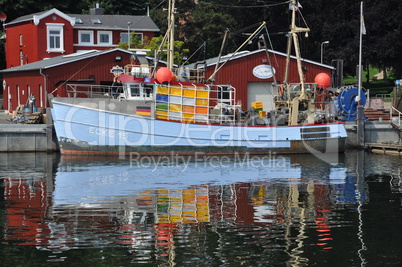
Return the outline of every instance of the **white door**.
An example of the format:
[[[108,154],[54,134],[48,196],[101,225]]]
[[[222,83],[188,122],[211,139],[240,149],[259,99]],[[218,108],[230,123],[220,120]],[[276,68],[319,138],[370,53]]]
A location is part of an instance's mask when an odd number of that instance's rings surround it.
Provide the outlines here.
[[[267,111],[268,112],[274,108],[273,95],[272,83],[270,82],[249,82],[248,85],[248,107],[250,110],[251,106],[251,102],[262,102],[263,104],[263,110]]]

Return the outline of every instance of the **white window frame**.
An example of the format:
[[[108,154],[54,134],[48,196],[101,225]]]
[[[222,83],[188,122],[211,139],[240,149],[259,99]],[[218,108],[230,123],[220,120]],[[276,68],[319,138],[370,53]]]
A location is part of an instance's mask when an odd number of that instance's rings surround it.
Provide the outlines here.
[[[47,25],[46,23],[47,29],[47,52],[65,52],[64,47],[64,24],[62,24],[48,23]],[[60,47],[51,47],[51,38],[54,37],[59,37]],[[50,32],[53,31],[59,31],[59,35],[51,35]]]
[[[128,32],[121,32],[120,35],[120,42],[122,43],[126,42],[127,44],[128,40]],[[125,42],[122,37],[123,36],[127,36],[126,40],[127,39]]]
[[[113,44],[112,39],[112,31],[98,31],[97,34],[97,41],[98,45],[111,45]],[[108,35],[109,41],[109,42],[105,43],[107,42],[101,42],[101,35]]]
[[[141,43],[142,45],[143,43],[143,33],[137,33],[135,32],[131,34],[136,35],[140,35],[141,39],[140,37]]]
[[[93,31],[83,30],[82,30],[78,31],[79,46],[80,45],[93,45],[94,43],[94,35]],[[89,42],[86,42],[82,41],[82,34],[89,34],[90,38]]]
[[[24,65],[24,60],[23,62],[24,56],[23,52],[21,49],[19,53],[20,62],[20,66]]]
[[[123,34],[124,36],[129,36],[128,33],[129,32],[121,32],[120,35],[120,41],[121,43],[126,42],[128,42],[129,38],[128,40],[128,37],[127,37],[127,41],[123,41],[122,38]],[[141,44],[143,44],[143,33],[130,32],[130,37],[132,33],[132,35],[140,35],[141,37]]]

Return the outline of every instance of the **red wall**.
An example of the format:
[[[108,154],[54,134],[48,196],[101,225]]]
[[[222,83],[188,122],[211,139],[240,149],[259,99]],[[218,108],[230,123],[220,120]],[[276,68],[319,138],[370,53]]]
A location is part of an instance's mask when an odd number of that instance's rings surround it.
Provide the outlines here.
[[[73,53],[73,29],[70,23],[57,15],[55,20],[52,19],[53,15],[50,15],[40,21],[39,25],[35,25],[32,21],[25,22],[7,27],[6,30],[7,37],[6,42],[6,58],[7,68],[20,66],[20,49],[23,53],[28,56],[24,58],[24,65],[30,63],[41,60],[45,58],[49,58],[61,55],[62,54],[69,54]],[[63,31],[64,29],[64,53],[54,53],[56,52],[48,53],[47,50],[47,32],[46,23],[53,23],[64,24]],[[22,46],[20,46],[20,34],[23,38]]]
[[[6,57],[7,68],[19,66],[20,66],[20,51],[22,50],[23,53],[29,57],[24,58],[24,64],[26,64],[28,58],[28,62],[32,62],[37,61],[37,41],[36,26],[31,23],[25,23],[23,24],[19,24],[10,29],[11,28],[6,28],[6,34],[7,36],[5,45]],[[20,35],[22,35],[23,40],[22,45],[20,45]]]
[[[69,54],[73,53],[73,30],[72,26],[69,21],[68,21],[58,16],[57,15],[55,20],[52,19],[53,15],[49,15],[49,16],[44,18],[40,20],[40,22],[37,26],[38,30],[37,35],[38,33],[38,42],[37,46],[38,50],[38,60],[59,56],[63,54]],[[48,23],[64,24],[63,30],[64,38],[63,36],[64,42],[64,53],[55,52],[47,53],[47,29],[46,24]]]
[[[74,30],[70,22],[57,15],[55,20],[53,20],[55,12],[46,17],[41,19],[39,24],[35,25],[32,20],[11,25],[6,27],[6,60],[7,68],[20,66],[20,49],[26,55],[23,64],[31,63],[45,59],[55,57],[64,54],[70,54],[75,52],[78,50],[91,50],[95,49],[100,50],[104,50],[112,47],[100,46],[97,45],[97,30],[94,30],[94,39],[95,45],[91,46],[78,46],[74,47],[74,44],[78,44],[78,29]],[[64,52],[47,52],[47,23],[64,24],[63,30]],[[120,41],[120,32],[126,32],[124,31],[113,31],[113,49]],[[143,38],[148,37],[149,41],[154,36],[154,32],[143,32]],[[20,47],[20,35],[23,34],[23,45]]]
[[[44,78],[39,72],[39,70],[22,72],[9,72],[3,73],[3,79],[10,88],[10,92],[12,96],[11,103],[11,107],[8,107],[8,93],[7,88],[3,91],[4,109],[11,109],[15,110],[19,104],[26,104],[28,97],[28,85],[30,85],[30,89],[36,98],[37,107],[41,106],[41,94],[42,96],[43,107],[47,103],[46,94],[52,92],[59,86],[53,95],[66,96],[66,86],[65,81],[68,80],[72,83],[80,83],[76,80],[85,80],[94,77],[96,85],[103,81],[112,82],[114,77],[110,72],[111,68],[117,65],[124,67],[125,65],[130,63],[130,54],[119,51],[115,51],[107,54],[71,63],[48,69],[43,70],[43,74],[47,76],[46,82],[47,86],[47,91],[45,92],[45,88]],[[122,56],[122,61],[116,63],[115,58],[118,55]],[[20,103],[18,103],[18,85],[20,89]],[[42,92],[38,91],[42,85]],[[24,95],[22,95],[22,90],[24,90]]]
[[[257,53],[227,62],[217,74],[215,77],[215,84],[230,84],[236,88],[236,92],[237,100],[241,100],[244,109],[248,108],[247,105],[247,90],[248,82],[273,82],[274,78],[266,79],[260,79],[255,77],[252,72],[254,67],[262,64],[269,64],[265,50]],[[302,66],[307,68],[307,72],[305,74],[305,83],[313,83],[316,75],[322,72],[329,74],[331,77],[331,70],[325,67],[303,61]],[[275,76],[278,83],[283,82],[286,63],[286,56],[280,55],[275,55],[275,58],[270,52],[270,60],[276,72]],[[288,82],[298,82],[300,81],[297,69],[297,64],[295,59],[291,59],[289,71],[289,75]],[[206,77],[208,78],[213,72],[215,68],[215,65],[207,67]],[[263,60],[267,61],[264,63]]]

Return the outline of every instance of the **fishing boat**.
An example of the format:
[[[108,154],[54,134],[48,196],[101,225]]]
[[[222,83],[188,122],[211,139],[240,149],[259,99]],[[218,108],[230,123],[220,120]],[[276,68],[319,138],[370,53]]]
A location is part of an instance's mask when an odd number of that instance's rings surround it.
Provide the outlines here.
[[[71,88],[69,92],[70,97],[55,97],[51,99],[52,115],[61,153],[66,154],[114,154],[118,153],[163,154],[171,153],[184,154],[204,153],[219,154],[248,153],[257,154],[280,153],[336,153],[343,152],[347,135],[343,123],[337,121],[331,109],[332,105],[330,97],[326,90],[327,82],[304,83],[297,34],[310,29],[297,27],[295,23],[296,9],[296,2],[292,1],[292,22],[288,36],[288,51],[287,62],[289,64],[292,42],[295,50],[300,81],[296,84],[287,82],[288,68],[284,78],[284,83],[276,85],[274,98],[275,109],[269,112],[261,111],[257,101],[250,110],[244,111],[236,99],[236,88],[227,84],[221,85],[213,83],[213,79],[205,79],[205,69],[201,66],[191,69],[183,67],[173,68],[174,1],[169,2],[168,30],[164,40],[168,45],[168,54],[166,68],[156,64],[148,64],[137,55],[133,55],[132,63],[122,68],[113,68],[116,83],[120,86],[97,92],[81,90],[77,87]],[[264,22],[259,28],[266,27]]]

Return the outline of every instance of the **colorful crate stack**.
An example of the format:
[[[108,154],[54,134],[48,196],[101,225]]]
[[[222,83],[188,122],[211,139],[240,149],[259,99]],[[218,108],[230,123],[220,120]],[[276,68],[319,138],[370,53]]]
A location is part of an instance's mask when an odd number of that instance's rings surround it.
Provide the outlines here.
[[[198,90],[194,88],[167,87],[163,86],[158,86],[156,90],[156,110],[155,114],[157,119],[162,119],[178,121],[190,122],[207,123],[209,114],[209,91],[200,89]]]
[[[266,118],[267,116],[267,115],[266,111],[263,111],[263,103],[261,102],[252,102],[251,105],[254,109],[255,107],[255,111],[259,113],[259,118]]]

